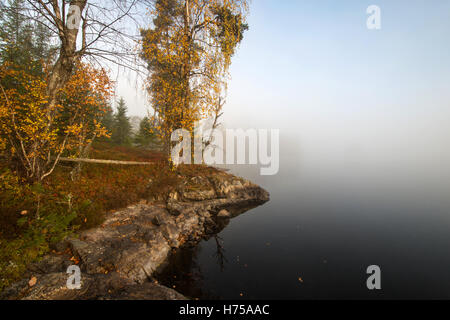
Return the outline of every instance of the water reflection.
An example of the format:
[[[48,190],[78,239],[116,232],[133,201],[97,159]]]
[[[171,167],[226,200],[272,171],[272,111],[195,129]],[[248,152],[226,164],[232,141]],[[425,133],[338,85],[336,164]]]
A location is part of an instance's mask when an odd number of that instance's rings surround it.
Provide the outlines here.
[[[232,219],[218,219],[216,227],[215,233],[205,237],[204,241],[197,245],[186,246],[173,252],[169,258],[167,266],[156,275],[157,280],[162,284],[168,287],[173,288],[186,296],[195,299],[216,300],[224,297],[213,290],[207,289],[210,279],[205,279],[205,274],[209,272],[208,268],[212,266],[211,262],[205,263],[203,258],[213,261],[213,265],[217,268],[216,273],[217,277],[225,273],[227,265],[229,261],[225,247],[225,241],[219,234],[228,227]],[[235,206],[227,209],[234,219],[258,207],[257,205],[247,206],[248,207]]]
[[[220,299],[220,296],[214,294],[208,290],[205,290],[203,273],[202,272],[202,265],[198,262],[198,258],[201,253],[203,246],[195,246],[193,247],[187,247],[180,249],[173,253],[169,259],[169,263],[165,269],[160,272],[157,276],[158,281],[162,284],[168,287],[173,288],[180,292],[186,296],[195,299]],[[223,241],[217,234],[208,241],[215,243],[216,247],[214,255],[217,264],[222,272],[225,270],[226,264],[228,261],[225,255],[225,250]]]
[[[224,242],[222,238],[218,235],[215,235],[214,238],[216,245],[217,248],[215,256],[217,258],[217,262],[220,267],[220,271],[221,269],[222,273],[225,269],[225,265],[228,261],[225,254],[226,254],[226,251],[224,247]]]
[[[162,284],[168,287],[173,288],[178,291],[191,298],[201,298],[209,295],[203,290],[201,285],[202,279],[202,274],[200,265],[197,262],[197,257],[201,249],[200,245],[196,247],[190,247],[177,250],[177,252],[171,255],[168,266],[159,274],[157,276],[158,281]]]

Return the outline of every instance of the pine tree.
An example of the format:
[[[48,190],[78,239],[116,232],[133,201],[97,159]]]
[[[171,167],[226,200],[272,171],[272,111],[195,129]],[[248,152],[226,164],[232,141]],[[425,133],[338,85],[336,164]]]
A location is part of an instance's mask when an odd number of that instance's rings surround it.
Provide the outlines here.
[[[24,19],[24,0],[9,0],[8,5],[9,10],[5,11],[0,18],[0,63],[8,63],[12,64],[14,68],[20,68],[34,75],[41,76],[43,69],[43,62],[52,60],[53,50],[49,43],[51,43],[50,38],[50,33],[46,27],[41,23]]]
[[[106,106],[106,111],[104,115],[101,120],[101,123],[104,128],[108,131],[108,133],[112,134],[114,126],[114,113],[113,108],[109,105]]]
[[[149,147],[149,145],[155,142],[156,138],[155,134],[153,133],[154,129],[152,124],[149,118],[145,117],[140,123],[139,131],[137,133],[135,137],[135,143],[140,146],[143,147]]]
[[[129,145],[131,142],[131,126],[129,117],[127,115],[127,107],[125,102],[123,98],[121,98],[118,103],[117,110],[114,116],[114,124],[112,132],[112,139],[113,143],[120,145]]]

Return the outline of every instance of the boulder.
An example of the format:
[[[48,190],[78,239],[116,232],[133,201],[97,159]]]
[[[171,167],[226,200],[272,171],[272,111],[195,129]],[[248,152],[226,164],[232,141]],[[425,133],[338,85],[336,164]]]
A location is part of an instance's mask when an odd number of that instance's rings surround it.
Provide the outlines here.
[[[223,209],[218,213],[217,217],[220,218],[225,219],[229,219],[231,218],[231,214],[228,210],[224,209]]]

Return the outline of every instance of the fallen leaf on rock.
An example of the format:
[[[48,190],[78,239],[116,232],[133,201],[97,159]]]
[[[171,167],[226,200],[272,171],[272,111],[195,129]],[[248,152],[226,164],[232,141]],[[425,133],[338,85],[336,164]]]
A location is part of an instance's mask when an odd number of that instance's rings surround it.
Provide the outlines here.
[[[73,257],[69,260],[72,261],[77,265],[79,264],[80,260],[74,256],[71,256]]]
[[[32,286],[36,285],[37,281],[37,278],[36,277],[32,277],[29,282],[30,283],[28,283],[30,287],[34,287]]]

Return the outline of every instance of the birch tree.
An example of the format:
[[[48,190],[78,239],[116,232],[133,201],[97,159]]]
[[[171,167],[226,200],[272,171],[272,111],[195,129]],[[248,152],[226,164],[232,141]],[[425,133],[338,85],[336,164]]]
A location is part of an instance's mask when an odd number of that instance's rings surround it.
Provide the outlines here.
[[[231,60],[248,27],[245,21],[248,10],[248,0],[155,0],[150,11],[153,17],[153,23],[149,28],[141,30],[142,38],[142,55],[148,65],[149,76],[147,82],[147,87],[151,97],[151,102],[156,115],[159,119],[161,138],[165,145],[166,153],[170,148],[170,136],[173,130],[183,128],[192,132],[195,122],[211,115],[217,108],[225,92]]]

